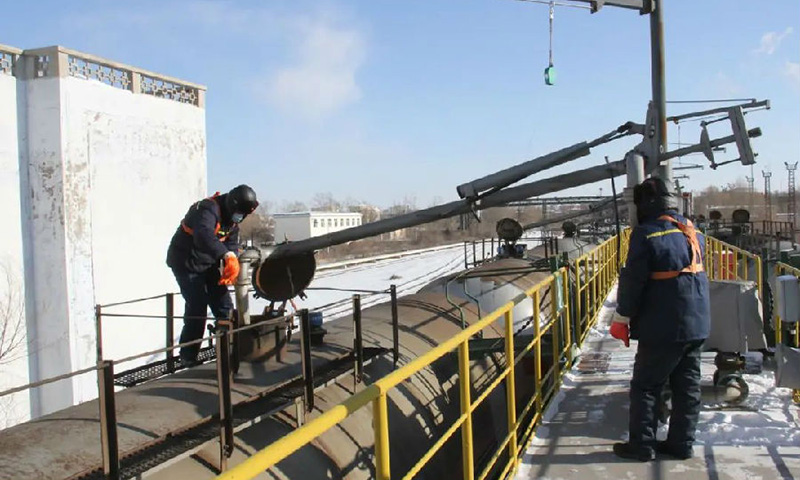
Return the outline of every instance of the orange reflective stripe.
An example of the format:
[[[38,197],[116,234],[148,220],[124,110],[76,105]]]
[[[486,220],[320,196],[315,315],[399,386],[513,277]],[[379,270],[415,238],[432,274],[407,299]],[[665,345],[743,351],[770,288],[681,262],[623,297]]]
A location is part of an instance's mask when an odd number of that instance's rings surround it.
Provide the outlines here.
[[[679,276],[681,272],[675,271],[662,271],[660,272],[652,272],[650,278],[656,280],[661,280],[675,278]]]
[[[185,221],[181,221],[181,227],[185,233],[186,233],[189,235],[193,235],[193,229],[187,226],[184,222]]]
[[[682,273],[696,274],[704,271],[704,267],[702,259],[702,251],[698,240],[696,231],[691,221],[687,219],[687,224],[682,224],[672,217],[668,215],[664,215],[658,218],[674,224],[685,236],[692,251],[692,257],[690,265],[678,271],[672,271],[652,272],[650,278],[656,280],[661,280],[675,278]]]

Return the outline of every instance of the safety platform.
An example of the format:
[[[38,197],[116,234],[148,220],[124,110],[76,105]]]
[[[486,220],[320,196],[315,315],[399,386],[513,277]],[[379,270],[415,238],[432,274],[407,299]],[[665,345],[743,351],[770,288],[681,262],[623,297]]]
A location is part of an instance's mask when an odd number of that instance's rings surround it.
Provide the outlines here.
[[[704,404],[701,410],[694,458],[682,461],[659,455],[654,462],[645,463],[620,459],[612,453],[613,443],[627,440],[628,424],[628,393],[635,355],[636,341],[628,349],[607,334],[609,317],[615,305],[615,292],[611,292],[598,321],[598,328],[587,337],[581,358],[571,373],[565,376],[561,391],[544,415],[544,420],[523,457],[515,478],[545,480],[568,479],[595,480],[616,479],[655,480],[683,479],[702,480],[780,479],[784,480],[800,478],[800,407],[791,403],[791,391],[784,389],[782,395],[787,396],[776,417],[760,409],[758,394],[753,394],[748,403],[732,410]],[[704,356],[702,371],[704,383],[709,382],[714,369],[712,358]],[[661,424],[658,439],[666,438],[666,427]],[[779,395],[774,388],[765,393]]]
[[[179,371],[169,376],[129,388],[116,394],[117,421],[121,456],[120,466],[122,478],[139,478],[143,474],[195,453],[210,441],[219,437],[219,408],[217,374],[214,362]],[[90,401],[3,431],[0,441],[0,479],[103,479],[97,401]],[[295,339],[288,346],[281,361],[242,362],[231,389],[233,408],[233,427],[237,430],[262,420],[275,412],[291,406],[305,391],[299,342]],[[329,333],[324,344],[313,349],[314,384],[317,388],[352,372],[355,360],[352,350],[352,330],[329,325]],[[363,352],[365,363],[386,352],[384,348],[364,347]]]

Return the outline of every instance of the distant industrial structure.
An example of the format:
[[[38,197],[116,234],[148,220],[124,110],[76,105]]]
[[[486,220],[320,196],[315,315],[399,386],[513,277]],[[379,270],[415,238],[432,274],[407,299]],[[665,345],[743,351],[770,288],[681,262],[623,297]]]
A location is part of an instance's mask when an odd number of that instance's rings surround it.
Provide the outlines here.
[[[346,212],[331,212],[309,211],[308,212],[278,213],[273,215],[275,226],[274,234],[275,242],[279,243],[286,240],[295,241],[334,232],[361,225],[363,218],[362,213]]]

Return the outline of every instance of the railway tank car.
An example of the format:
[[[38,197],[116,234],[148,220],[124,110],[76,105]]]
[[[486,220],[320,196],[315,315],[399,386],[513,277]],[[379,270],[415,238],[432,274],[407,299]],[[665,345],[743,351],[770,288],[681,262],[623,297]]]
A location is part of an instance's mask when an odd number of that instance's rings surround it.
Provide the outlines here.
[[[401,347],[398,368],[447,340],[512,298],[526,291],[551,275],[544,246],[536,246],[520,258],[496,257],[478,266],[436,281],[398,300],[399,343]],[[404,440],[390,444],[392,477],[401,478],[446,431],[460,414],[457,356],[453,353],[444,356],[388,394],[389,427],[393,437]],[[372,414],[371,409],[362,409],[275,466],[272,472],[279,478],[340,478],[349,480],[374,478]],[[499,387],[473,413],[476,472],[483,468],[492,452],[507,434],[505,389]],[[482,338],[474,338],[470,343],[472,398],[476,398],[494,381],[505,366],[502,323],[485,328]],[[299,411],[290,408],[238,434],[237,443],[252,451],[262,448],[297,428]],[[380,349],[392,340],[391,304],[383,303],[364,309],[361,314],[364,348]],[[456,433],[415,478],[462,479],[460,436]],[[347,375],[315,392],[315,411],[325,411],[338,404],[363,387],[352,375]],[[519,414],[535,392],[532,358],[524,357],[515,370]],[[353,317],[345,316],[325,323],[325,343],[345,349],[352,340]],[[363,382],[369,384],[396,369],[389,355],[377,355],[365,366]],[[573,257],[582,254],[597,243],[593,241],[567,237],[558,239],[559,251]],[[532,322],[533,306],[530,300],[515,316],[518,320],[518,349],[531,340],[522,327]],[[550,310],[550,294],[542,295],[542,318]],[[554,362],[551,354],[544,356],[542,368],[545,373]],[[551,335],[543,336],[544,345],[552,345]],[[178,472],[169,469],[164,472],[165,478]],[[551,378],[543,387],[546,391],[552,383]],[[479,284],[481,288],[471,289],[468,285]],[[543,352],[552,352],[551,348],[543,347]]]

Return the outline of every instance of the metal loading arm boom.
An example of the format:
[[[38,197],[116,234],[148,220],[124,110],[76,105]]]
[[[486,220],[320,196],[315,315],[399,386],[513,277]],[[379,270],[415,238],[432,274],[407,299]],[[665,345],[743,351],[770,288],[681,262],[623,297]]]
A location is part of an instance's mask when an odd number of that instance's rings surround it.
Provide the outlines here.
[[[617,161],[513,187],[506,188],[483,197],[480,202],[474,204],[468,200],[460,200],[387,219],[366,224],[356,227],[298,241],[277,245],[274,251],[268,257],[274,259],[306,253],[329,247],[439,220],[448,218],[478,210],[501,206],[510,202],[555,192],[619,176],[625,174],[625,161]]]
[[[604,144],[634,133],[632,123],[628,122],[614,130],[593,140],[582,142],[542,156],[458,186],[457,191],[459,197],[474,200],[487,196],[519,181],[531,175],[591,154],[591,148]]]

